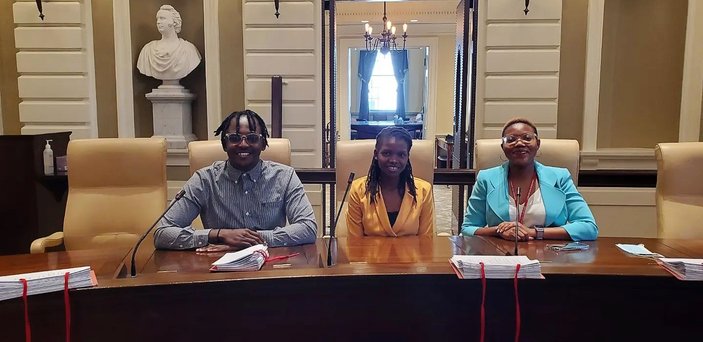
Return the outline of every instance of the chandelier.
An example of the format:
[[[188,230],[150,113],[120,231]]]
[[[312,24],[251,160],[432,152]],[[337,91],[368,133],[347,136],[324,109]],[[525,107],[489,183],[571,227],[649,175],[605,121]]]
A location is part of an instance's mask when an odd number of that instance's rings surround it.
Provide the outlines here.
[[[392,25],[391,21],[388,20],[386,13],[386,1],[383,4],[383,23],[382,32],[376,37],[373,36],[373,28],[367,23],[365,23],[365,29],[364,38],[367,51],[368,50],[373,50],[380,49],[381,54],[385,54],[392,50],[405,50],[405,46],[407,35],[407,24],[403,23],[403,35],[402,33],[403,42],[402,49],[399,49],[396,40],[396,27]]]

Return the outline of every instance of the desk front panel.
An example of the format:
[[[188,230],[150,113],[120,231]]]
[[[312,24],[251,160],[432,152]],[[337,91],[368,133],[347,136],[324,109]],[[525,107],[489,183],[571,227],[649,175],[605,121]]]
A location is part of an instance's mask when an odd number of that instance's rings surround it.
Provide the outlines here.
[[[303,340],[478,340],[481,281],[457,279],[447,261],[454,254],[503,254],[513,246],[494,238],[389,238],[341,239],[337,240],[336,265],[326,266],[327,246],[325,239],[312,245],[271,250],[273,255],[302,254],[276,264],[267,265],[260,272],[210,273],[206,269],[219,255],[204,255],[189,251],[157,251],[140,262],[140,275],[136,278],[102,277],[98,287],[72,291],[71,297],[74,341],[176,340],[187,341],[202,339],[271,340],[277,338]],[[651,250],[670,256],[689,256],[691,252],[699,252],[697,244],[651,239],[600,239],[587,252],[557,253],[545,248],[548,242],[523,243],[520,247],[528,256],[542,258],[546,280],[520,280],[519,285],[523,341],[538,341],[644,339],[689,340],[699,335],[699,327],[694,315],[703,304],[703,283],[677,281],[649,259],[630,257],[615,249],[613,242],[643,242]],[[486,294],[487,340],[512,341],[515,319],[513,280],[488,280]],[[63,294],[53,293],[28,298],[35,341],[62,339],[63,334]],[[60,261],[56,268],[91,264],[109,274],[117,259],[96,251],[94,260],[58,254],[15,256],[11,263],[21,262],[33,269],[49,265],[52,259]],[[3,322],[3,341],[21,341],[24,335],[22,302],[18,299],[0,302],[0,318]],[[0,265],[9,265],[5,258],[0,258]]]

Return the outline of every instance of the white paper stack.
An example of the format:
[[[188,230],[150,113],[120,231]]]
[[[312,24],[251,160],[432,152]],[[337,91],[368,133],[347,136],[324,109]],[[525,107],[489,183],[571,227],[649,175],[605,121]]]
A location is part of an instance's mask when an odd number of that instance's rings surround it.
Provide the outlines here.
[[[256,271],[260,269],[265,262],[268,255],[267,246],[262,244],[258,244],[236,252],[226,254],[212,264],[211,271]]]
[[[680,280],[690,280],[699,281],[703,280],[703,259],[674,258],[662,258],[658,259],[658,263]]]
[[[647,249],[643,244],[616,244],[617,247],[626,253],[642,257],[653,258],[660,258],[664,257],[661,254],[652,252]]]
[[[65,272],[70,272],[69,281],[69,289],[94,286],[98,284],[89,266],[81,267],[57,270],[20,274],[0,277],[0,300],[4,300],[14,298],[21,297],[23,292],[23,285],[19,279],[27,279],[27,294],[32,295],[64,290],[64,285],[65,281],[64,276]]]
[[[474,279],[481,278],[481,264],[483,262],[486,278],[501,279],[510,279],[514,278],[517,264],[520,264],[520,269],[517,275],[518,278],[544,279],[541,273],[541,266],[539,260],[531,260],[525,256],[490,256],[468,255],[455,255],[449,261],[462,279]]]

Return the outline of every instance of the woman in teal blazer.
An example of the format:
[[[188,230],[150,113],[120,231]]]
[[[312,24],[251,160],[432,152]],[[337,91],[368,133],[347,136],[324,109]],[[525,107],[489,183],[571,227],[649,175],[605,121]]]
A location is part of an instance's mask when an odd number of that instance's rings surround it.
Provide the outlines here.
[[[462,228],[462,235],[477,235],[498,236],[510,240],[515,238],[516,231],[515,226],[518,220],[517,237],[522,241],[536,239],[593,240],[597,238],[598,228],[587,204],[576,188],[567,169],[542,165],[534,159],[540,144],[536,127],[527,119],[515,119],[508,122],[503,129],[503,141],[501,145],[508,161],[500,166],[480,171],[468,202]],[[519,211],[516,210],[515,197],[520,199]],[[522,189],[522,195],[517,197],[518,189]],[[516,217],[518,211],[521,217]]]

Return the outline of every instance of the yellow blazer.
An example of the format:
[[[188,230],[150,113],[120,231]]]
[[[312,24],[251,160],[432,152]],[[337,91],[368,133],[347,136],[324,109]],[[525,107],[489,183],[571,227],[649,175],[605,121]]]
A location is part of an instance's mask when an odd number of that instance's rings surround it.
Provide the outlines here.
[[[431,235],[434,227],[434,206],[432,188],[431,184],[419,178],[414,178],[417,196],[417,203],[413,203],[413,197],[406,188],[395,224],[391,227],[381,190],[376,196],[375,203],[371,203],[370,199],[366,192],[366,176],[353,181],[350,190],[346,219],[349,236],[355,237],[366,236],[389,236],[394,237],[412,235]]]

